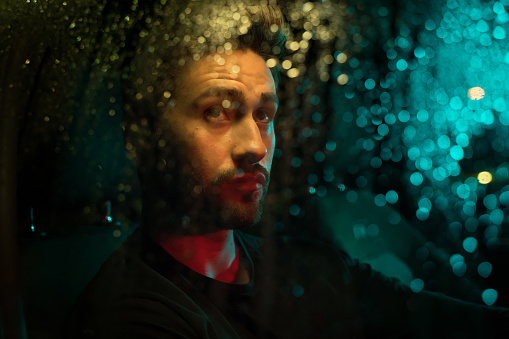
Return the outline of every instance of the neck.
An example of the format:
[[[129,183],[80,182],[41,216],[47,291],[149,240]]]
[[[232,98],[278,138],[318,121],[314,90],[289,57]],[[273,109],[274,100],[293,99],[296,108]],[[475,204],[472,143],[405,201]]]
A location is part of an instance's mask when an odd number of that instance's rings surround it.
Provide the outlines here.
[[[221,230],[216,232],[202,235],[166,235],[156,239],[160,246],[176,259],[185,265],[197,272],[210,278],[229,283],[237,282],[237,273],[239,269],[239,262],[237,254],[233,231],[231,230]]]

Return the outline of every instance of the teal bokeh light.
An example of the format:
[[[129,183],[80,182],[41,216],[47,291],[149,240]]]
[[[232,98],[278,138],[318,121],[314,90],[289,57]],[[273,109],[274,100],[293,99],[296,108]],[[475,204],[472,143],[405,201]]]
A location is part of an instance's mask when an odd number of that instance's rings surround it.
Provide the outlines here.
[[[498,297],[498,293],[496,290],[492,289],[487,289],[482,292],[482,299],[484,302],[486,304],[491,306],[492,305],[495,303]]]

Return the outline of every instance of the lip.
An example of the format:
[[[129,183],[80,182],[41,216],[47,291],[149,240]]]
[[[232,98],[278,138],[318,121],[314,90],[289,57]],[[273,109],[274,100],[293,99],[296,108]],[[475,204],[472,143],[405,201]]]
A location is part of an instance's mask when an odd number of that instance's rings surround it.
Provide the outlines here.
[[[235,178],[231,183],[231,184],[235,189],[245,191],[255,191],[262,190],[266,182],[266,176],[261,173],[246,173],[240,177]]]

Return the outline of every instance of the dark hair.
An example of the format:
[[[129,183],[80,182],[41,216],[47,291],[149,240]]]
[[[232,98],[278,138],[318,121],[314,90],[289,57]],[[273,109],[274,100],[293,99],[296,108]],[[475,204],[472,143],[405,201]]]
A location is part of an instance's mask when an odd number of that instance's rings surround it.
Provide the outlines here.
[[[280,60],[284,57],[285,51],[286,30],[283,15],[279,7],[271,5],[265,6],[249,6],[240,1],[217,0],[208,2],[192,1],[183,6],[176,1],[170,2],[155,9],[152,16],[144,19],[146,26],[139,31],[135,50],[133,50],[124,70],[124,111],[122,128],[127,149],[138,163],[145,162],[139,156],[157,144],[160,134],[158,130],[159,122],[164,113],[171,109],[180,74],[191,60],[198,60],[206,54],[238,49],[245,50],[249,49],[260,55],[266,60],[273,58]],[[278,78],[278,66],[270,68],[277,84]]]

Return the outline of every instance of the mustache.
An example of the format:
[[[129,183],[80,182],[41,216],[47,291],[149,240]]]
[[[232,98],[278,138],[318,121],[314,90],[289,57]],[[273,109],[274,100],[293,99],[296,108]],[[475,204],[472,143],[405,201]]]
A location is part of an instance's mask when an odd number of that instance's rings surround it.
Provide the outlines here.
[[[214,185],[220,185],[228,182],[232,180],[245,174],[253,174],[260,173],[264,175],[268,184],[270,178],[270,174],[268,170],[262,166],[258,164],[254,164],[248,169],[242,168],[236,169],[226,170],[218,174],[216,178],[213,181]]]

